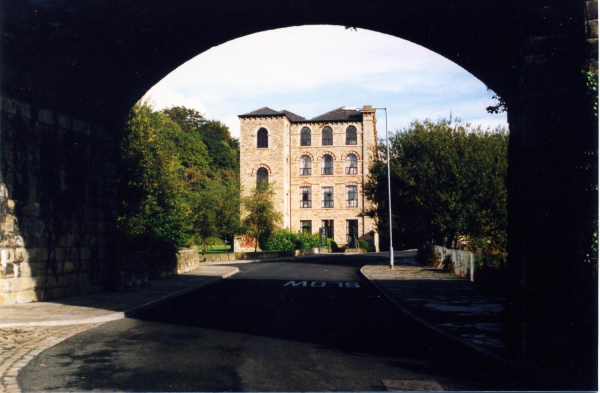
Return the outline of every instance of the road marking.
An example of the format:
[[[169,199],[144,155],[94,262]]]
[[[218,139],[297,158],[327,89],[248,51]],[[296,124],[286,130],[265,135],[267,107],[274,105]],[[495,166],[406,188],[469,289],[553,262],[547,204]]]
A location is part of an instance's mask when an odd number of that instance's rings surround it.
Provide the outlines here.
[[[353,289],[360,288],[360,284],[356,282],[335,282],[315,281],[310,282],[310,287],[317,288],[323,288],[329,285],[336,285],[340,288],[349,288]],[[305,287],[309,286],[309,281],[289,281],[282,286]]]

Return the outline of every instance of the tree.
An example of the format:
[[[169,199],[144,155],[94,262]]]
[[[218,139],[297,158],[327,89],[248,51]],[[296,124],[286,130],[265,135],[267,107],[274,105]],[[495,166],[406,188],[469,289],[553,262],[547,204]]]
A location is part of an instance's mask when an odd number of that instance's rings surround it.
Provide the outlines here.
[[[228,179],[220,182],[219,192],[217,225],[216,226],[218,234],[223,238],[228,239],[233,244],[235,235],[240,234],[240,183],[238,179]]]
[[[242,204],[246,215],[243,221],[243,225],[245,233],[255,239],[255,252],[259,241],[269,234],[281,224],[282,220],[282,215],[276,211],[273,202],[273,198],[274,192],[267,182],[261,182],[257,188],[253,189],[251,195],[242,199]]]
[[[185,185],[183,178],[185,170],[178,159],[177,148],[174,142],[165,135],[176,132],[178,126],[165,116],[152,110],[147,102],[138,102],[129,113],[120,145],[121,153],[119,168],[118,188],[121,201],[118,219],[119,227],[126,238],[133,240],[157,242],[171,245],[177,247],[190,245],[193,237],[193,230],[189,217],[189,206],[184,198]]]
[[[428,241],[454,246],[466,240],[472,249],[493,249],[502,250],[506,248],[507,202],[506,184],[508,133],[502,129],[482,131],[480,127],[473,127],[451,118],[435,122],[429,120],[412,122],[409,128],[397,133],[390,138],[390,156],[394,242],[413,245]],[[364,188],[367,196],[377,207],[369,213],[377,217],[377,224],[383,239],[388,236],[387,171],[385,160],[372,163],[370,179]],[[385,144],[380,144],[379,156],[385,158]]]
[[[201,139],[205,146],[207,154],[210,158],[210,168],[214,171],[230,171],[235,173],[239,173],[239,140],[232,138],[227,126],[218,121],[210,120],[206,120],[201,113],[195,110],[181,106],[162,110],[162,112],[180,126],[183,131],[189,136],[193,136]],[[191,139],[196,143],[195,139]]]

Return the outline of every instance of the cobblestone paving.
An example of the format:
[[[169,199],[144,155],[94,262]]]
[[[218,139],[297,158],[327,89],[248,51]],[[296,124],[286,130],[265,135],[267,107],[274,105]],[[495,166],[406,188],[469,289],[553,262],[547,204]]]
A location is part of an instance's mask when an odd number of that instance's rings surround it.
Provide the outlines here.
[[[32,327],[0,328],[0,393],[16,393],[20,392],[17,382],[17,375],[20,369],[26,366],[32,359],[43,351],[77,334],[102,324],[86,324],[65,326],[45,327]]]

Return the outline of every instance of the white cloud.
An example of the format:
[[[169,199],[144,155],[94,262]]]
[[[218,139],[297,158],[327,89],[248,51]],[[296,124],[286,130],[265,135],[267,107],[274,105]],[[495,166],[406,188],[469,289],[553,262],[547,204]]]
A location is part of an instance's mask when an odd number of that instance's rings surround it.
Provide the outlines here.
[[[408,126],[413,119],[448,117],[450,112],[466,121],[486,125],[506,124],[506,115],[487,115],[485,108],[491,104],[491,94],[483,83],[456,64],[429,50],[396,37],[365,30],[351,31],[338,26],[302,26],[263,32],[242,37],[213,48],[190,60],[168,75],[148,92],[156,102],[157,109],[178,105],[194,108],[212,118],[223,121],[230,129],[233,136],[239,136],[239,122],[237,115],[265,106],[278,110],[286,109],[306,117],[312,117],[341,106],[359,106],[366,103],[390,108],[390,130]],[[382,121],[378,125],[380,136],[384,129]]]
[[[230,131],[231,136],[239,139],[240,135],[240,123],[239,119],[237,115],[235,115],[227,118],[223,121],[228,127]]]
[[[184,106],[191,109],[195,109],[204,115],[204,117],[208,117],[208,113],[205,107],[199,99],[195,97],[186,97],[179,91],[172,87],[167,83],[158,83],[143,96],[153,102],[155,110],[159,110],[173,106]]]

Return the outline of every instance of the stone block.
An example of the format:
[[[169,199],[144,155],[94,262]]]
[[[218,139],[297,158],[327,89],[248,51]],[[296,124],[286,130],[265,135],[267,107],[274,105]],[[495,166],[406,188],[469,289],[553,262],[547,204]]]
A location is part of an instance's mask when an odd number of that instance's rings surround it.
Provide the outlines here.
[[[66,287],[70,286],[70,276],[65,274],[61,274],[63,275],[58,276],[57,281],[57,286],[60,287]]]
[[[17,103],[14,99],[10,99],[5,97],[3,104],[4,104],[2,110],[7,113],[9,114],[16,115],[17,113]]]
[[[66,256],[66,251],[65,249],[61,247],[58,247],[54,249],[54,259],[57,261],[61,262],[65,260]]]
[[[80,251],[80,258],[82,261],[87,260],[89,260],[91,257],[91,250],[88,248],[81,248]]]
[[[585,22],[585,34],[587,38],[598,38],[598,20],[596,19],[594,20],[590,20]]]
[[[7,279],[3,279],[4,283],[4,292],[13,293],[11,292],[16,292],[20,291],[20,283],[18,278],[5,278]]]
[[[65,130],[69,130],[68,131],[72,130],[72,121],[70,117],[64,115],[58,114],[58,123],[59,127]]]
[[[82,121],[77,120],[73,120],[72,125],[73,123],[73,131],[75,132],[84,134],[89,135],[90,133],[90,124]]]
[[[16,249],[15,250],[15,261],[19,263],[25,263],[29,262],[29,253],[27,249],[25,248],[18,248]]]
[[[44,287],[47,288],[53,288],[57,286],[58,282],[57,283],[57,278],[54,276],[50,275],[45,277],[45,282]]]
[[[586,1],[585,4],[585,19],[588,20],[598,19],[598,2],[597,0],[594,0],[590,1]]]
[[[75,272],[75,266],[74,262],[70,261],[66,261],[64,265],[64,270],[65,274],[68,274],[73,272],[74,270]]]
[[[31,290],[36,288],[41,287],[45,284],[45,278],[43,277],[20,277],[19,280],[20,291],[24,291]]]
[[[45,276],[46,272],[46,263],[40,262],[33,262],[35,263],[31,263],[27,264],[27,270],[24,269],[23,275],[25,276],[25,271],[27,271],[28,275],[31,276]]]
[[[9,305],[16,304],[17,302],[17,298],[18,294],[13,292],[14,293],[3,293],[0,297],[0,305]]]
[[[66,293],[66,292],[65,288],[54,288],[45,292],[49,293],[49,299],[57,299],[65,297]]]
[[[54,112],[44,109],[39,109],[38,114],[38,122],[48,125],[49,125],[53,126],[55,123],[55,119]]]

